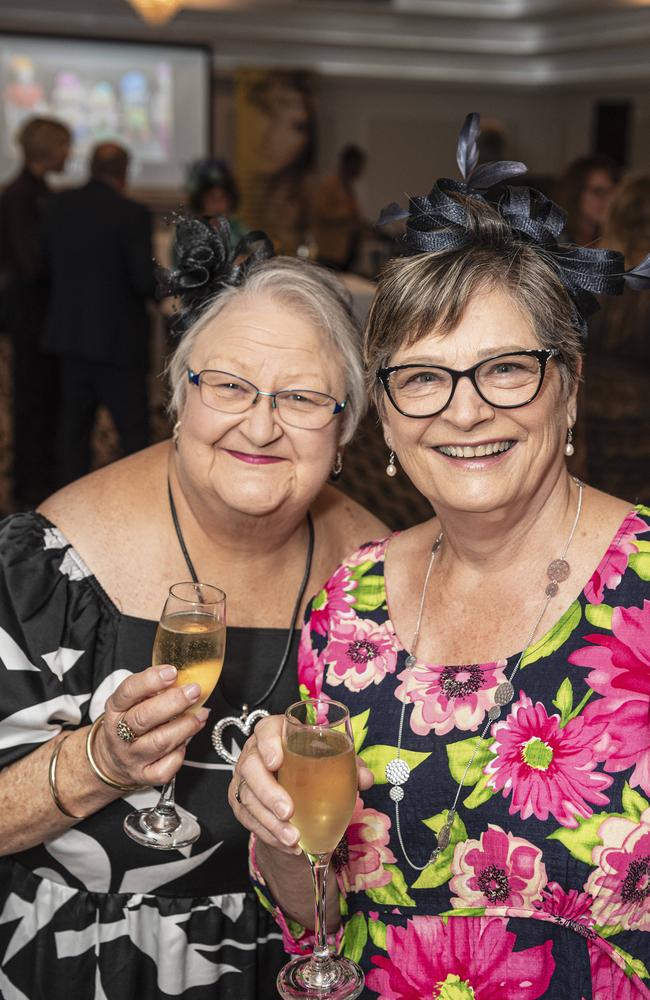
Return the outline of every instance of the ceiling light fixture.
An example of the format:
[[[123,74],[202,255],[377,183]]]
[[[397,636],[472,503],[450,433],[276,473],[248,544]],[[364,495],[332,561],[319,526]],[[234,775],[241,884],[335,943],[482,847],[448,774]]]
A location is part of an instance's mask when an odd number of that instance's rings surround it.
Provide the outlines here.
[[[142,18],[148,23],[152,25],[160,25],[165,23],[176,14],[181,4],[181,0],[128,0]]]

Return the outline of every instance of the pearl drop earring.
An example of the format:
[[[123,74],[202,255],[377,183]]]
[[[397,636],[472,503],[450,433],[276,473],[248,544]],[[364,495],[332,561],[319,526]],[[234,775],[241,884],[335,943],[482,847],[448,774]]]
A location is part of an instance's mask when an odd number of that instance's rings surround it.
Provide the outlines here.
[[[566,456],[570,457],[574,454],[575,450],[574,446],[572,442],[573,436],[573,431],[570,426],[567,433],[567,439],[564,451]]]
[[[388,463],[386,469],[386,474],[391,478],[396,476],[398,470],[395,464],[395,453],[391,449],[389,456]]]

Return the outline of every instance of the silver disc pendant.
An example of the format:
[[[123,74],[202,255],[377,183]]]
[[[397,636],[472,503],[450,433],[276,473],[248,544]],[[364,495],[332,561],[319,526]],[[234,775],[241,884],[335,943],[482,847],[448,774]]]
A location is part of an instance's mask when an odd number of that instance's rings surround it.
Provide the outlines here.
[[[557,582],[563,582],[570,576],[570,566],[566,560],[562,559],[556,559],[550,563],[547,569],[547,575],[550,580]]]
[[[416,658],[413,654],[409,654],[405,660],[405,666],[410,669],[417,663]]]
[[[501,713],[501,709],[499,705],[494,705],[489,709],[488,713],[488,717],[491,722],[495,722],[499,717]]]
[[[512,684],[508,681],[503,681],[497,688],[494,694],[494,701],[496,705],[503,706],[507,705],[514,698],[514,689]]]
[[[393,786],[405,784],[408,780],[410,776],[410,769],[408,764],[403,760],[399,758],[394,758],[385,766],[385,775],[388,782]]]
[[[390,787],[389,796],[394,803],[401,802],[404,797],[404,789],[399,785],[395,785]]]

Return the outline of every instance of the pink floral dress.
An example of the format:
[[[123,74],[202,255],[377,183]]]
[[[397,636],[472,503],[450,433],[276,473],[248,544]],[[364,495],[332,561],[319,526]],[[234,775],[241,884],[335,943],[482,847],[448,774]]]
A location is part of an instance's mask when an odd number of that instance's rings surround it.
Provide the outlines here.
[[[515,698],[491,727],[470,769],[466,770],[498,685],[508,676],[517,660],[451,666],[417,662],[410,672],[388,613],[382,563],[390,538],[362,547],[340,566],[308,609],[299,658],[299,679],[304,697],[321,693],[349,705],[358,752],[375,774],[375,786],[359,797],[351,823],[337,853],[343,913],[342,951],[361,964],[367,977],[363,1000],[637,1000],[650,997],[650,508],[639,506],[626,517],[597,569],[577,599],[550,631],[526,651],[515,681]],[[395,830],[395,815],[384,770],[395,754],[402,702],[407,702],[401,753],[412,770],[399,811],[409,857],[423,865],[462,779],[463,785],[450,842],[435,864],[417,872],[405,860]],[[303,929],[286,921],[258,877],[258,895],[283,927],[287,951],[301,951],[307,944]]]

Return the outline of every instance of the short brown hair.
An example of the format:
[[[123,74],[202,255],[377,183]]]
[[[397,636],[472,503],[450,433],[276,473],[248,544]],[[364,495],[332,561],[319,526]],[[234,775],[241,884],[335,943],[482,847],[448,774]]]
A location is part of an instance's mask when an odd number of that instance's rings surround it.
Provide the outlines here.
[[[71,133],[68,127],[62,122],[55,119],[43,117],[35,117],[28,120],[18,132],[17,141],[22,150],[25,157],[30,162],[49,159],[53,152],[58,152],[59,148],[71,140]]]
[[[369,391],[377,404],[382,399],[377,377],[378,369],[388,364],[392,356],[401,346],[414,344],[434,329],[447,334],[460,321],[471,298],[477,292],[500,289],[507,293],[530,321],[541,347],[557,349],[564,390],[568,393],[577,380],[582,352],[579,332],[576,328],[575,308],[554,264],[542,247],[525,242],[515,233],[493,204],[458,195],[467,210],[468,224],[467,241],[460,247],[394,259],[383,269],[366,324],[364,347]]]

